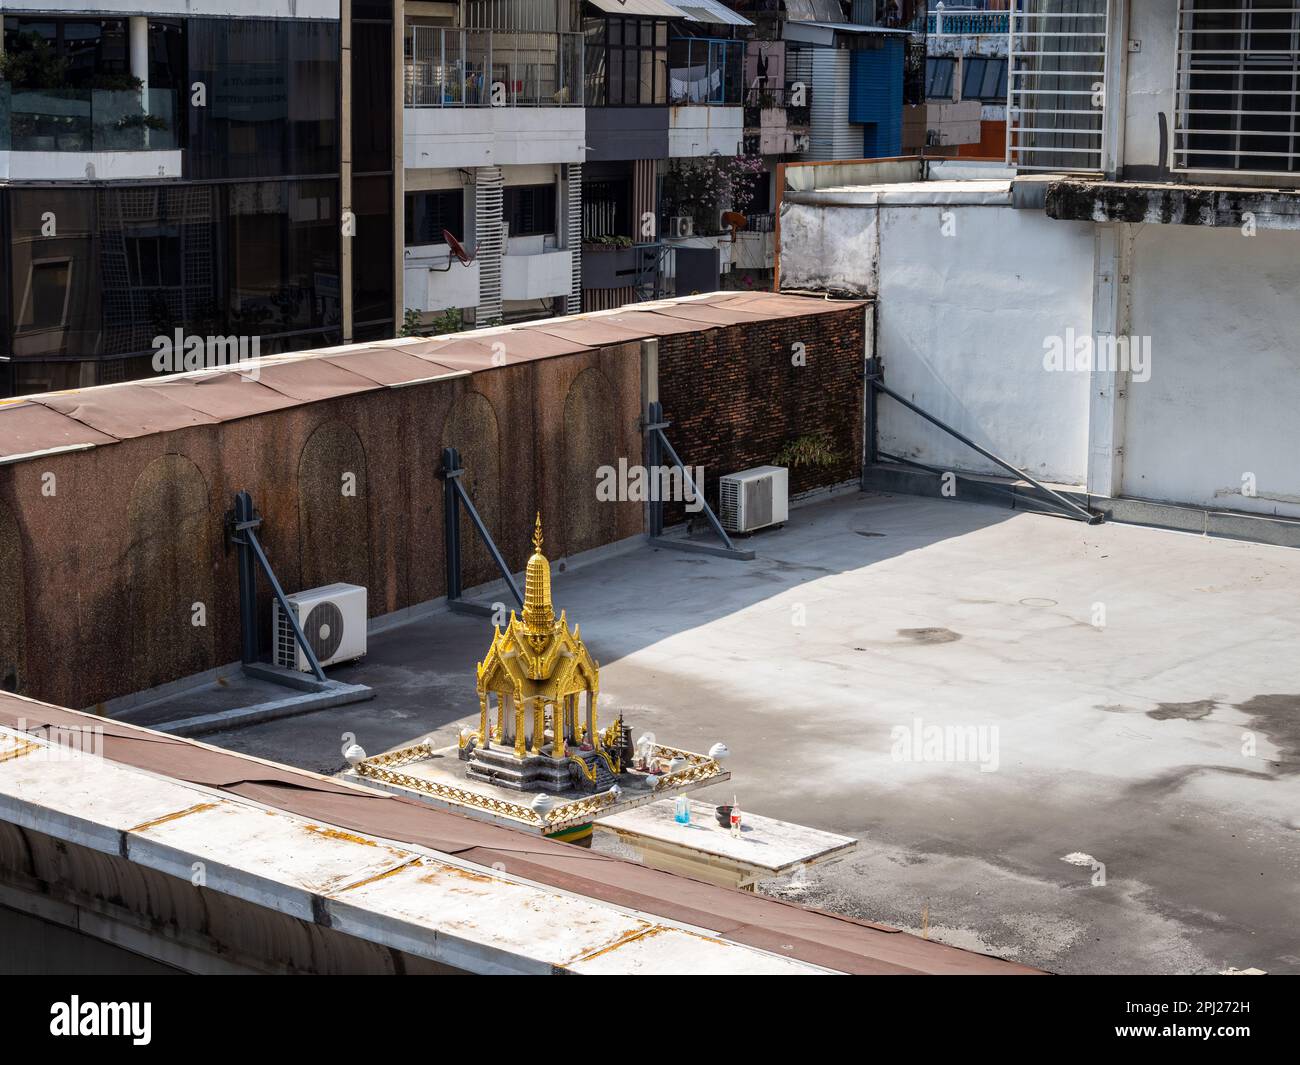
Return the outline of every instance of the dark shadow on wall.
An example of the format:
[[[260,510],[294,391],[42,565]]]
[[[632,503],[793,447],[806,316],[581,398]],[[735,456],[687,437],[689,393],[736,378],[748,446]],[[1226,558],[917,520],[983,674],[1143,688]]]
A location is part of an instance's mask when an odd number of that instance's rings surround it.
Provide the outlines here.
[[[298,470],[299,506],[298,523],[301,588],[306,589],[342,582],[370,588],[370,547],[368,503],[369,476],[365,449],[355,431],[342,421],[327,421],[314,430],[302,448]]]
[[[0,602],[7,604],[7,608],[0,612],[0,690],[20,692],[26,679],[25,656],[25,589],[22,540],[19,527],[9,507],[0,502]]]
[[[563,432],[564,470],[572,475],[576,470],[582,479],[575,477],[562,511],[565,554],[576,554],[616,540],[618,528],[616,507],[610,502],[599,499],[596,492],[596,471],[603,465],[617,462],[619,437],[613,384],[600,369],[591,367],[584,370],[573,380],[565,398]]]
[[[132,677],[136,690],[146,689],[210,667],[214,659],[215,603],[213,581],[212,524],[210,520],[208,487],[200,471],[189,459],[173,453],[156,459],[146,467],[134,483],[128,512],[129,542],[127,556]]]
[[[499,545],[505,542],[500,524],[501,504],[501,466],[500,433],[496,411],[491,401],[480,392],[470,391],[461,396],[448,413],[443,429],[442,448],[454,447],[459,451],[464,471],[461,482],[487,528]],[[467,587],[497,578],[500,574],[467,514],[462,511],[460,532],[464,583]]]

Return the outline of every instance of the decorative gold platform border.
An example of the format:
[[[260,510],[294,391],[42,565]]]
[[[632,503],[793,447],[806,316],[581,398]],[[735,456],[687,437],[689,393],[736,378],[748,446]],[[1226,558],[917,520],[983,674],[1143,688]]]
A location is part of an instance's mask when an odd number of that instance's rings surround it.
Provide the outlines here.
[[[411,790],[454,805],[465,806],[512,820],[548,833],[588,821],[619,801],[609,790],[555,806],[543,816],[529,806],[453,785],[399,772],[400,767],[428,758],[436,752],[430,743],[421,742],[362,760],[354,768],[358,776]],[[670,790],[675,787],[702,783],[722,773],[721,764],[707,756],[656,744],[655,758],[670,760],[683,757],[688,764],[677,772],[663,774],[656,779],[651,793]]]

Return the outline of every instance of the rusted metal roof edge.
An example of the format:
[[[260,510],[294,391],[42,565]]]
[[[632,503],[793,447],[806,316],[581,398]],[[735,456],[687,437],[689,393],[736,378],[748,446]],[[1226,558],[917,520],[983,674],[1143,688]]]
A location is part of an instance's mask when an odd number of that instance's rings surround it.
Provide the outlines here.
[[[104,757],[161,778],[201,787],[194,775],[205,777],[220,795],[261,803],[271,809],[378,836],[400,847],[429,847],[405,837],[407,833],[464,841],[446,848],[429,848],[441,860],[459,859],[484,868],[505,860],[533,885],[642,914],[753,949],[769,951],[779,958],[839,972],[883,974],[898,973],[1039,974],[1031,967],[921,939],[904,932],[762,896],[730,890],[490,824],[296,768],[15,695],[0,692],[0,725],[100,727],[118,746]],[[173,776],[156,767],[182,761],[190,765],[191,777]]]

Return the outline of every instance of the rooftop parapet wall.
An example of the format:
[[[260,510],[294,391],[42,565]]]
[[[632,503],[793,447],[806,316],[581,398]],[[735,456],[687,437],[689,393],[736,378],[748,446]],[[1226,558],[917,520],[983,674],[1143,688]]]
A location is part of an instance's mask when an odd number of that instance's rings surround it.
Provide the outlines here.
[[[765,294],[722,294],[431,340],[410,339],[260,360],[249,381],[230,370],[32,397],[0,406],[0,587],[10,604],[0,628],[0,681],[24,693],[74,706],[90,706],[239,659],[236,564],[224,545],[223,520],[236,491],[248,489],[264,519],[262,541],[286,591],[343,581],[367,586],[372,616],[439,598],[445,591],[439,460],[443,447],[457,446],[466,465],[465,485],[511,566],[519,568],[529,553],[534,514],[541,511],[556,560],[643,532],[641,501],[600,502],[595,493],[599,466],[641,463],[641,342],[658,336],[683,358],[716,335],[732,359],[744,359],[748,331],[761,325],[775,349],[816,333],[816,315],[862,314],[858,307]],[[703,386],[677,404],[679,414],[710,420],[729,398],[723,389]],[[498,576],[465,518],[466,587]],[[269,645],[270,594],[261,581],[262,646]],[[683,459],[694,464],[714,462],[683,445]]]
[[[1200,185],[1180,185],[1064,179],[1050,182],[1046,189],[1045,208],[1048,217],[1060,220],[1187,225],[1193,226],[1268,229],[1300,231],[1300,191]]]

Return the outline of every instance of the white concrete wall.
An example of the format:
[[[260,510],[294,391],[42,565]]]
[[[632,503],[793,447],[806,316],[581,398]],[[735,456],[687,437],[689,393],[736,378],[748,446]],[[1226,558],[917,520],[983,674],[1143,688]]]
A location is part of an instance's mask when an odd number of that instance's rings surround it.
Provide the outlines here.
[[[420,311],[438,311],[450,308],[468,308],[477,306],[479,299],[479,263],[475,261],[466,266],[457,261],[452,261],[450,269],[443,269],[449,261],[449,250],[445,244],[408,247],[404,271],[404,307]]]
[[[1094,250],[1091,224],[1054,222],[1038,212],[1001,206],[880,207],[877,354],[883,357],[885,384],[985,447],[1042,480],[1081,485],[1086,478],[1089,382],[1088,374],[1044,370],[1044,340],[1072,328],[1082,335],[1091,331]],[[880,399],[880,448],[943,469],[998,474],[1004,472],[887,397]],[[944,236],[944,212],[951,212],[951,235]]]
[[[504,299],[520,301],[567,295],[572,287],[572,250],[562,249],[528,254],[506,254],[502,261],[502,295]],[[517,241],[512,237],[509,244],[514,245]]]
[[[781,286],[786,288],[835,291],[850,295],[873,296],[877,290],[879,263],[878,216],[876,206],[822,206],[786,203],[780,215],[781,265]]]
[[[567,163],[585,162],[585,113],[582,107],[538,107],[418,108],[404,108],[404,163],[407,168],[435,168]]]
[[[1167,115],[1169,133],[1172,137],[1176,59],[1177,0],[1130,0],[1128,40],[1140,42],[1140,50],[1126,53],[1127,70],[1124,123],[1124,165],[1129,166],[1156,166],[1163,162],[1160,152],[1159,114]]]
[[[743,135],[743,111],[741,107],[683,105],[669,108],[669,156],[673,158],[686,157],[701,157],[716,153],[725,156],[734,156],[740,152]]]
[[[1122,495],[1300,518],[1300,305],[1296,298],[1300,272],[1300,234],[1261,231],[1249,239],[1234,229],[1150,225],[1137,227],[1134,245],[1131,332],[1152,338],[1150,381],[1129,383],[1121,487]],[[1253,498],[1242,494],[1243,474],[1255,474],[1258,494]]]
[[[146,180],[160,178],[179,178],[182,174],[183,151],[179,150],[152,151],[131,151],[72,152],[58,151],[0,151],[0,180],[25,181]]]

